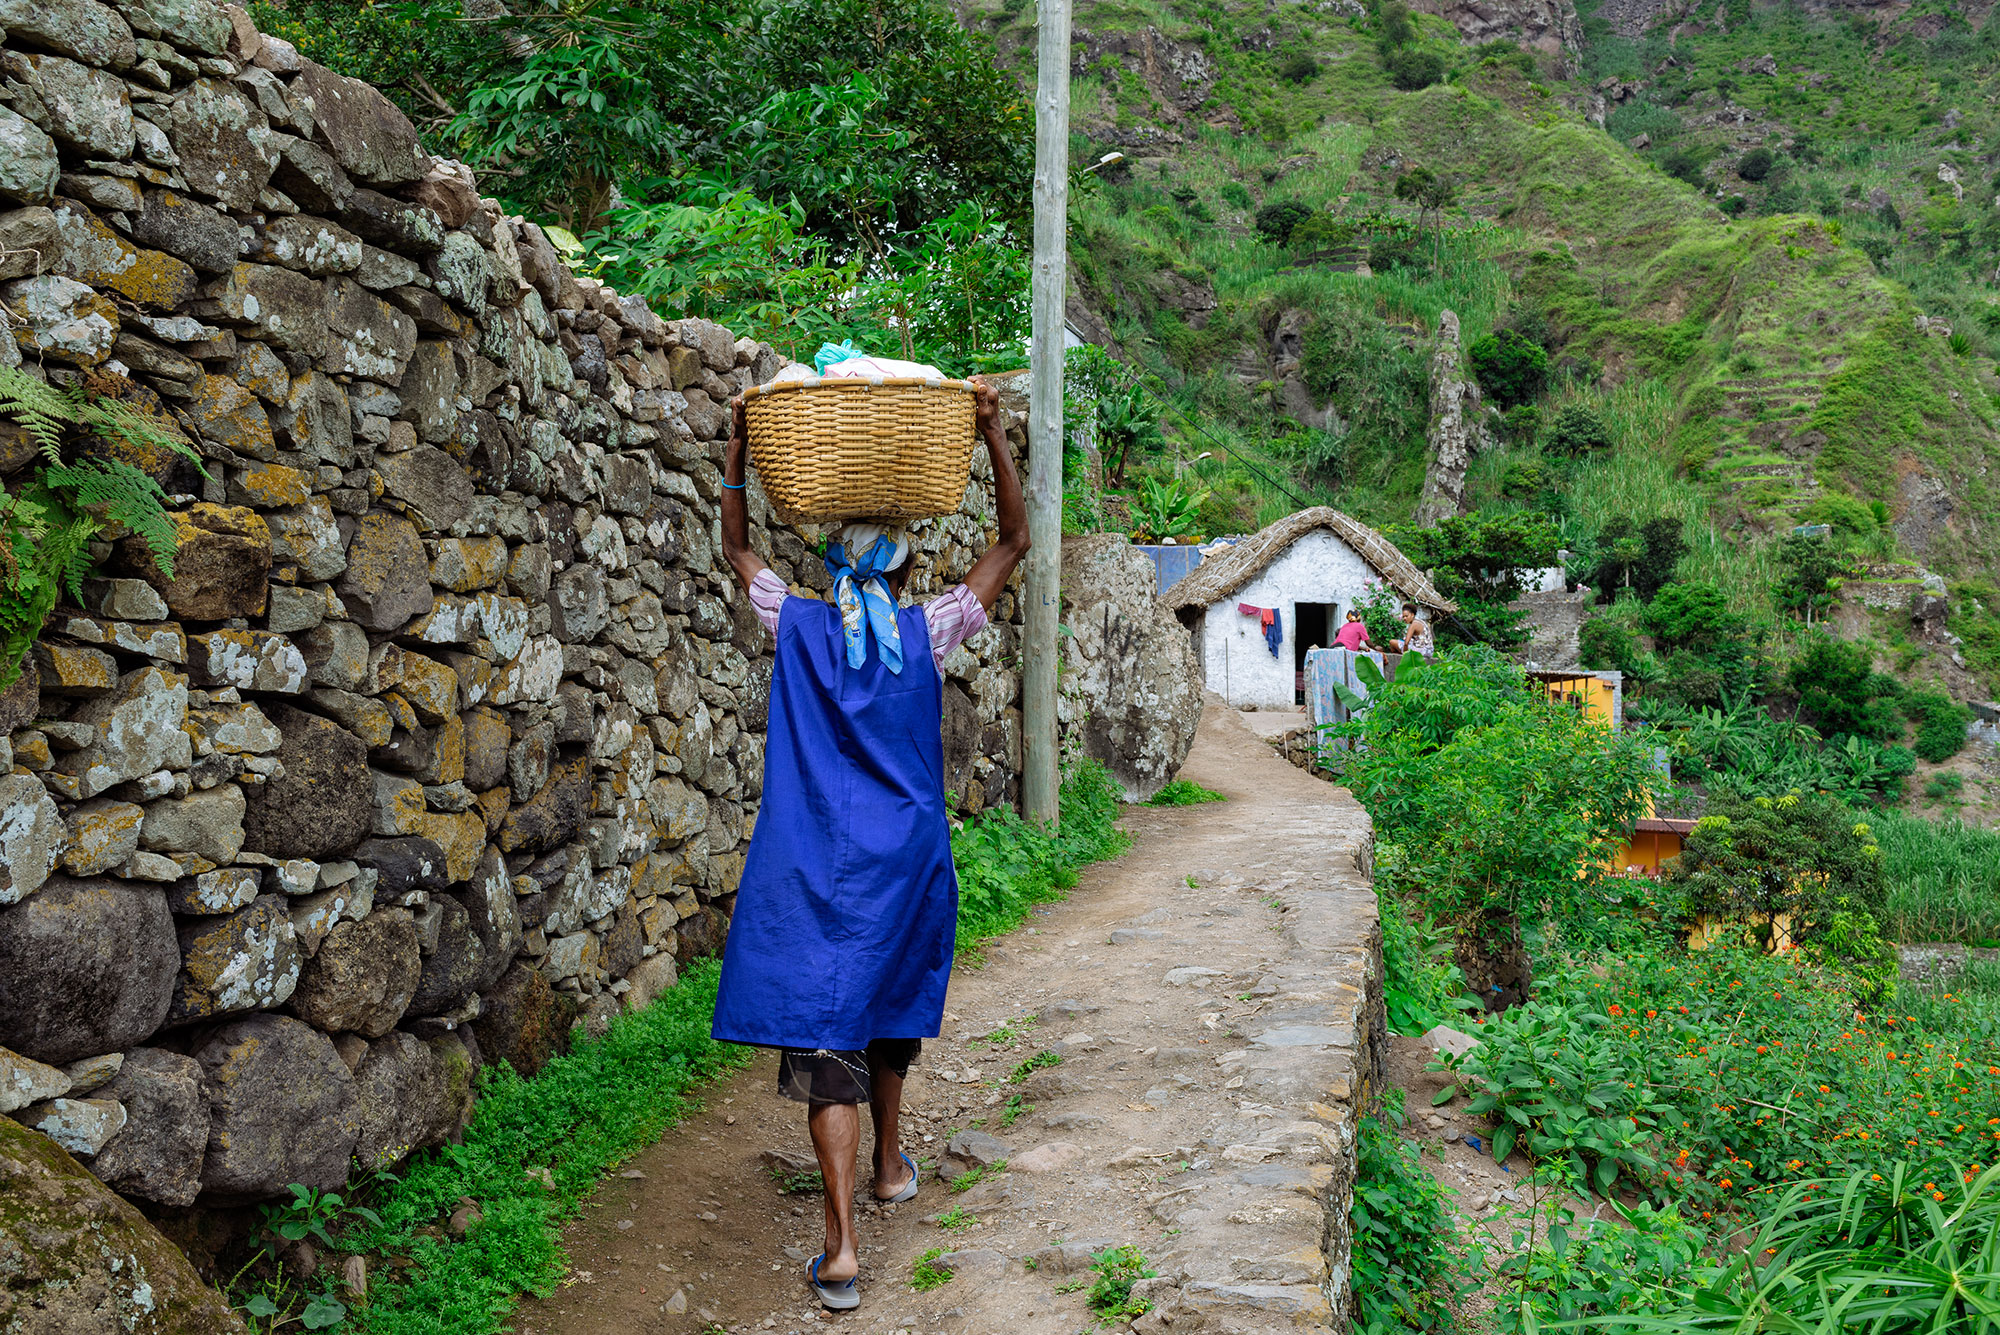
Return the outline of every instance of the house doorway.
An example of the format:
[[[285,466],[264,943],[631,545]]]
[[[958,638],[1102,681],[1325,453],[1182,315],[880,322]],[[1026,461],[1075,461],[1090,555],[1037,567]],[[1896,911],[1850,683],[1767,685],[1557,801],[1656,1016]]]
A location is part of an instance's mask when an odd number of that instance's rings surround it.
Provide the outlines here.
[[[1305,690],[1304,675],[1306,654],[1311,647],[1327,647],[1333,621],[1338,608],[1336,603],[1294,603],[1294,624],[1291,629],[1295,663],[1295,704],[1305,704]]]

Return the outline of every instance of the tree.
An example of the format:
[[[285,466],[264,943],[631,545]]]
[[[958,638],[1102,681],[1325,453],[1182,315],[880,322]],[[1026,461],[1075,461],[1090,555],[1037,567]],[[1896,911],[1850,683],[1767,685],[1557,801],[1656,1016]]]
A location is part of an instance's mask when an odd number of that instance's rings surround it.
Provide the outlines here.
[[[1446,178],[1442,178],[1427,168],[1418,166],[1399,176],[1394,187],[1395,198],[1415,203],[1419,209],[1419,228],[1427,215],[1434,217],[1441,227],[1441,212],[1456,202],[1458,194],[1456,185]]]
[[[1432,665],[1399,670],[1355,728],[1364,743],[1342,776],[1373,816],[1380,840],[1402,846],[1425,910],[1458,925],[1458,961],[1481,996],[1507,998],[1527,981],[1520,929],[1580,912],[1590,888],[1643,808],[1655,772],[1650,747],[1631,734],[1616,733],[1529,688],[1519,670],[1485,649],[1455,651]]]
[[[1254,219],[1254,226],[1259,236],[1276,245],[1288,245],[1295,228],[1314,216],[1314,209],[1298,201],[1287,200],[1267,204],[1257,210]]]
[[[1429,570],[1436,586],[1460,605],[1460,611],[1443,620],[1438,631],[1447,640],[1482,643],[1503,649],[1515,647],[1528,638],[1521,626],[1522,614],[1508,607],[1521,593],[1528,575],[1555,564],[1559,538],[1554,522],[1546,515],[1525,513],[1475,514],[1448,517],[1432,529],[1394,525],[1387,533],[1419,567]]]
[[[1629,589],[1642,601],[1650,601],[1673,577],[1686,548],[1680,519],[1661,516],[1638,524],[1622,514],[1607,521],[1591,543],[1586,545],[1584,558],[1576,568],[1588,571],[1585,581],[1598,592],[1599,601],[1610,602],[1620,590]]]
[[[1435,53],[1410,47],[1402,47],[1393,51],[1383,59],[1384,68],[1390,74],[1393,85],[1402,91],[1417,91],[1443,80],[1445,69],[1444,60]]]
[[[1514,329],[1502,329],[1477,340],[1468,350],[1468,361],[1483,390],[1504,409],[1526,402],[1540,392],[1546,380],[1548,355],[1542,346]]]
[[[1143,454],[1158,451],[1165,443],[1156,418],[1140,387],[1135,386],[1123,394],[1099,398],[1096,409],[1097,440],[1109,463],[1109,486],[1122,487],[1125,483],[1125,471],[1134,449]]]
[[[1879,988],[1882,951],[1874,920],[1886,901],[1881,852],[1867,823],[1857,822],[1852,808],[1832,795],[1794,792],[1779,796],[1747,798],[1724,793],[1715,796],[1665,877],[1666,887],[1677,895],[1684,924],[1703,917],[1737,922],[1774,937],[1781,916],[1794,942],[1809,945],[1822,940],[1850,967],[1859,966]],[[1889,948],[1887,979],[1894,976],[1894,950]]]
[[[1546,443],[1549,452],[1563,458],[1576,458],[1610,449],[1612,444],[1608,427],[1600,413],[1585,403],[1569,403],[1561,409],[1550,429]]]
[[[1803,614],[1809,627],[1813,625],[1816,614],[1831,606],[1834,593],[1846,568],[1846,560],[1826,537],[1792,533],[1781,541],[1776,556],[1782,571],[1773,588],[1780,607]]]

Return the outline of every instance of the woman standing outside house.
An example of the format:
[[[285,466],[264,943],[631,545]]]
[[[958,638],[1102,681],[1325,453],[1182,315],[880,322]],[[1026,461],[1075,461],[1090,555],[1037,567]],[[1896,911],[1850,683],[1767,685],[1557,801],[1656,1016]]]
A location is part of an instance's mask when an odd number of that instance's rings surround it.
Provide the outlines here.
[[[898,608],[911,569],[909,539],[891,523],[853,522],[838,529],[826,551],[834,602],[794,596],[750,546],[744,476],[747,427],[739,399],[725,462],[721,514],[723,551],[775,645],[762,799],[726,944],[713,1032],[716,1039],[778,1048],[780,1093],[807,1106],[809,1128],[825,1186],[826,1247],[808,1266],[806,1280],[825,1307],[841,1311],[859,1306],[853,1203],[860,1103],[869,1103],[875,1132],[873,1196],[884,1203],[909,1200],[918,1190],[916,1165],[899,1147],[902,1083],[923,1039],[939,1034],[956,930],[957,895],[943,792],[941,661],[979,629],[1029,545],[1023,491],[999,423],[997,392],[979,385],[975,419],[992,461],[999,535],[962,582],[920,608]]]

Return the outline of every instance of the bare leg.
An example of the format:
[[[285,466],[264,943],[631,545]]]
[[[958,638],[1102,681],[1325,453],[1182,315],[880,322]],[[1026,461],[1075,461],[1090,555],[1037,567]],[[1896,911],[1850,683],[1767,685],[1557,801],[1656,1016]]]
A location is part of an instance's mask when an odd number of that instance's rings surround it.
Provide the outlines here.
[[[824,1282],[839,1283],[858,1274],[853,1204],[859,1132],[858,1106],[853,1104],[831,1104],[809,1108],[809,1128],[824,1182],[826,1240],[819,1275]]]
[[[869,1058],[871,1085],[871,1112],[875,1134],[875,1178],[873,1193],[877,1199],[886,1200],[904,1188],[913,1176],[912,1170],[903,1164],[900,1153],[899,1124],[904,1077],[871,1052]]]

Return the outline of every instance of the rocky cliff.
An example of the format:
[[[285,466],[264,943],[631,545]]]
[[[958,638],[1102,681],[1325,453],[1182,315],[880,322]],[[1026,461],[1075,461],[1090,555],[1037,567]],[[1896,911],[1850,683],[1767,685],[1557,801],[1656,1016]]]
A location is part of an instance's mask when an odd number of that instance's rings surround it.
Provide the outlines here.
[[[677,963],[722,941],[760,793],[771,646],[719,560],[719,468],[731,394],[780,370],[780,354],[701,320],[673,321],[568,269],[538,227],[503,213],[462,166],[427,155],[407,119],[372,88],[316,65],[210,0],[53,0],[0,4],[0,294],[4,364],[122,399],[193,441],[205,464],[146,460],[173,498],[180,548],[171,578],[130,538],[102,551],[108,576],[54,616],[0,715],[0,1110],[46,1133],[124,1194],[165,1205],[257,1201],[297,1183],[323,1188],[450,1137],[468,1112],[476,1069],[498,1059],[534,1071],[579,1015],[598,1020],[673,980]],[[994,625],[948,660],[949,781],[962,811],[1012,799],[1018,758],[1015,606],[1005,594]],[[960,578],[985,544],[989,488],[976,477],[959,514],[923,525],[914,594]],[[752,483],[753,540],[781,575],[809,594],[827,583],[806,534],[778,525]],[[39,465],[22,433],[0,430],[0,475],[14,491]]]

